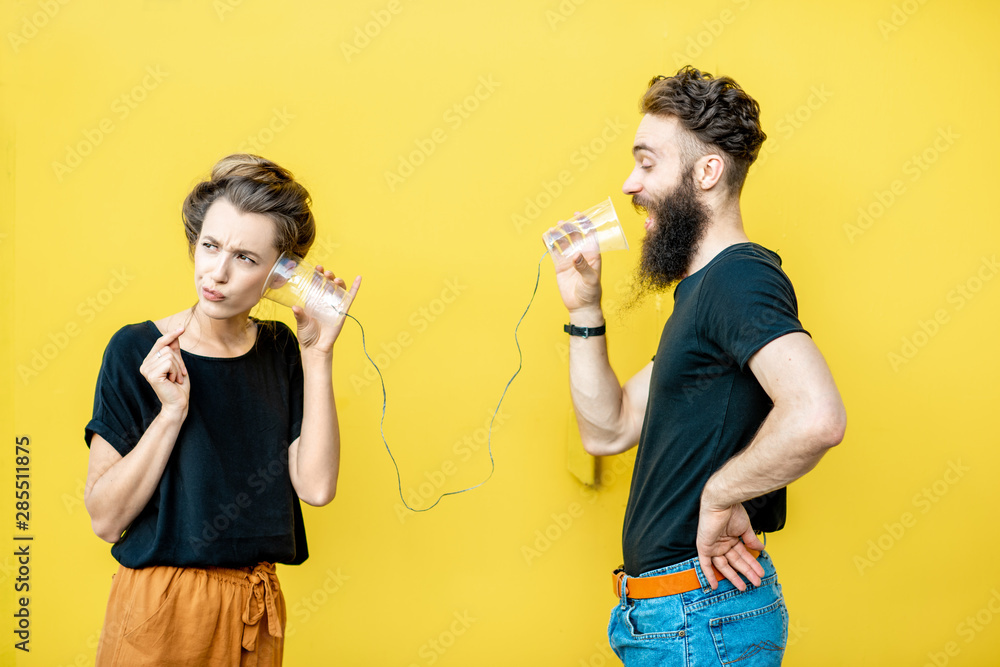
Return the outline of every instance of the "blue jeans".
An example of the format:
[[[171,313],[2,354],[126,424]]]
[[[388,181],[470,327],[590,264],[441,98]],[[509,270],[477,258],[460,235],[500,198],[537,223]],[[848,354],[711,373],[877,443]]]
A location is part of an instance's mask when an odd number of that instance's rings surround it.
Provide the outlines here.
[[[787,639],[788,615],[773,563],[765,551],[757,559],[766,571],[760,586],[747,585],[747,591],[741,592],[723,578],[714,592],[709,587],[696,557],[640,576],[653,576],[695,568],[702,588],[690,592],[652,599],[631,599],[623,597],[612,611],[608,631],[611,647],[627,667],[700,667],[726,665],[741,667],[769,667],[781,664]]]

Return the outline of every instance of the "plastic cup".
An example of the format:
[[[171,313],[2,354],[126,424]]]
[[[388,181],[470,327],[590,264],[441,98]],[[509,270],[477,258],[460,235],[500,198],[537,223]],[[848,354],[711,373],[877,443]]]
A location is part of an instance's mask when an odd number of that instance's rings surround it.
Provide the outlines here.
[[[294,254],[286,251],[278,259],[267,278],[262,297],[289,307],[300,306],[310,316],[320,320],[334,321],[344,314],[342,305],[348,295],[344,289],[332,282],[316,271],[315,266]]]
[[[547,230],[543,235],[543,241],[556,263],[567,260],[579,252],[603,253],[613,250],[628,249],[628,244],[610,197],[600,203]]]

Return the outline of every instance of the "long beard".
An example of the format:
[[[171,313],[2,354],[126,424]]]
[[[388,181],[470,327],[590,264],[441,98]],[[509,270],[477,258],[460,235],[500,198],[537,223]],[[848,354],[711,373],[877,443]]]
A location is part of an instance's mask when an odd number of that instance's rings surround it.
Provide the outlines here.
[[[710,217],[710,209],[699,200],[693,181],[693,171],[689,169],[674,190],[658,200],[650,201],[637,196],[633,197],[633,205],[638,212],[651,212],[655,225],[647,234],[643,242],[640,261],[637,267],[634,288],[626,308],[637,306],[649,293],[667,290],[685,276],[707,228]]]

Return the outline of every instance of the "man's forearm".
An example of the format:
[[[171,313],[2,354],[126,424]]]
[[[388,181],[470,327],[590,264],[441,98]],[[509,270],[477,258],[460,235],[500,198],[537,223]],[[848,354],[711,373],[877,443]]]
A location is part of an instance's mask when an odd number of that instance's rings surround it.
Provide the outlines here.
[[[570,336],[569,345],[570,389],[582,441],[586,450],[593,455],[605,455],[622,451],[622,437],[627,428],[623,389],[609,362],[606,335],[587,337]],[[605,324],[603,314],[598,308],[581,312],[570,313],[570,324],[582,327],[596,327]]]
[[[833,406],[809,414],[793,408],[784,409],[776,406],[767,417],[756,435],[745,449],[730,460],[709,479],[703,492],[703,503],[712,508],[721,509],[760,496],[788,485],[811,470],[831,447],[839,443],[843,435],[842,411]]]
[[[794,332],[776,339],[757,352],[749,361],[750,368],[773,403],[773,408],[748,446],[729,461],[709,479],[702,496],[702,507],[721,509],[783,487],[802,476],[815,466],[828,449],[842,442],[846,427],[846,414],[843,403],[832,376],[821,353],[806,333]]]

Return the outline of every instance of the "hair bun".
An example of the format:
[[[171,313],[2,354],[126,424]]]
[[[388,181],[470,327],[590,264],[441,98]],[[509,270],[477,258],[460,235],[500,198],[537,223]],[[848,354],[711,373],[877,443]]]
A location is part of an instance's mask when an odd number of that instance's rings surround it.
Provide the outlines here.
[[[182,215],[189,251],[193,255],[207,212],[214,202],[221,198],[227,200],[239,213],[257,213],[270,217],[275,226],[274,248],[280,253],[288,250],[304,258],[315,239],[315,221],[311,209],[311,201],[308,191],[294,179],[292,173],[271,161],[256,155],[240,153],[226,156],[213,167],[210,179],[196,184],[182,205]]]
[[[211,174],[211,181],[218,181],[228,178],[244,178],[260,183],[276,184],[289,182],[293,181],[293,175],[288,171],[267,159],[256,155],[248,154],[232,154],[219,161],[214,167]]]

